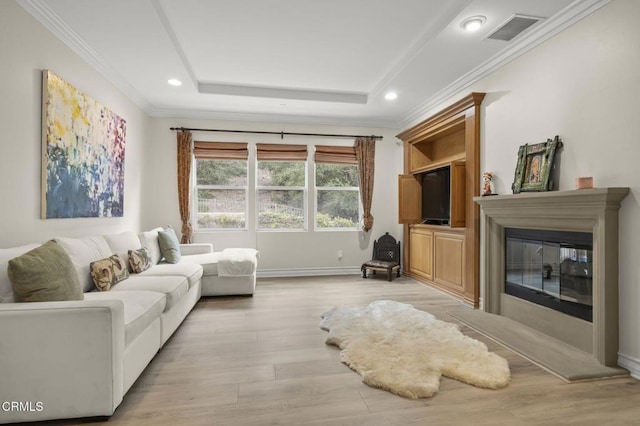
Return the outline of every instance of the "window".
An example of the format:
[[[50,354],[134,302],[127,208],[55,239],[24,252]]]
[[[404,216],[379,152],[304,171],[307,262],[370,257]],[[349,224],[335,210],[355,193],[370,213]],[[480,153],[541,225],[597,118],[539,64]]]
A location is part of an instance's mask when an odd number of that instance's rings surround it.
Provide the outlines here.
[[[354,148],[350,147],[316,146],[315,163],[316,215],[316,229],[357,229],[360,215],[361,216],[357,165]]]
[[[283,145],[257,144],[257,210],[258,216],[257,229],[262,230],[276,229],[280,230],[287,229],[298,230],[306,228],[306,220],[305,207],[307,175],[306,169],[307,149],[305,145]]]
[[[193,145],[196,161],[195,172],[196,176],[195,197],[197,207],[195,211],[196,217],[196,230],[247,229],[247,196],[248,190],[247,181],[247,144],[237,143],[217,143],[197,142]]]

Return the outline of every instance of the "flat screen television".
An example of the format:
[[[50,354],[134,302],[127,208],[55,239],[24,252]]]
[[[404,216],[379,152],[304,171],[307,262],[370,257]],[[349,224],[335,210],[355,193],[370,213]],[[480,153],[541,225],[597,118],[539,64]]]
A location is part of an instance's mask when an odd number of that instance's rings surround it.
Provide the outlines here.
[[[449,166],[423,173],[422,180],[422,223],[441,225],[448,225],[450,220],[450,168]]]

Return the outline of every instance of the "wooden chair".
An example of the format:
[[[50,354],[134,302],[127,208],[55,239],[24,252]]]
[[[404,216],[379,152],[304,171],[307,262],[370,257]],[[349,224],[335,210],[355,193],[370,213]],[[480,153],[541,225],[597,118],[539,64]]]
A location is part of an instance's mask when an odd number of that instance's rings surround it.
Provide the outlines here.
[[[399,242],[387,232],[376,241],[374,241],[374,245],[372,259],[362,264],[361,269],[363,278],[367,278],[367,270],[371,270],[374,276],[377,271],[387,272],[388,281],[391,281],[394,270],[399,278],[400,274],[400,242]]]

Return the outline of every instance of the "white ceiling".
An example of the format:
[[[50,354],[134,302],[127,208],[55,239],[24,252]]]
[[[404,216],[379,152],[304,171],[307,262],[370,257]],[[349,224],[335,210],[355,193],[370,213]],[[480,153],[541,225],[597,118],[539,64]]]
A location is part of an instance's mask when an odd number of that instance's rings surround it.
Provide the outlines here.
[[[421,113],[463,89],[488,73],[579,20],[609,1],[602,0],[209,0],[17,0],[22,6],[152,116],[189,117],[392,127],[406,126],[419,118]],[[508,43],[484,38],[516,13],[546,18]],[[460,28],[460,22],[474,14],[487,17],[485,25],[477,32],[469,33]],[[399,93],[396,101],[386,101],[383,96],[389,89]],[[169,78],[181,79],[183,86],[175,87],[166,84]]]

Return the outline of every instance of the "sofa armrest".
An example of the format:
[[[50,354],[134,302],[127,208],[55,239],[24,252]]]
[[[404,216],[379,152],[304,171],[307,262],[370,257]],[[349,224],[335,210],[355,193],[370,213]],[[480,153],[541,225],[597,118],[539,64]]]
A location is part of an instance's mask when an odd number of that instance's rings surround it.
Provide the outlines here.
[[[120,300],[102,300],[98,301],[78,301],[0,304],[0,393],[3,401],[17,401],[29,404],[28,410],[0,410],[0,423],[111,415],[123,399],[124,321],[124,306]]]
[[[181,255],[190,255],[210,253],[213,252],[213,248],[212,244],[208,243],[198,243],[194,244],[181,244],[180,249]]]

